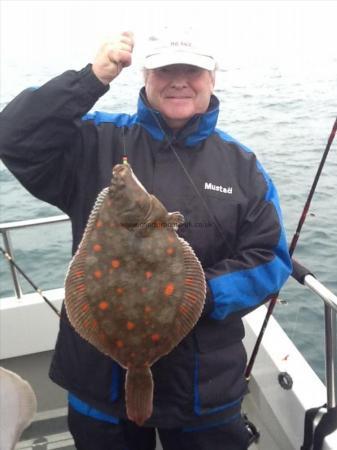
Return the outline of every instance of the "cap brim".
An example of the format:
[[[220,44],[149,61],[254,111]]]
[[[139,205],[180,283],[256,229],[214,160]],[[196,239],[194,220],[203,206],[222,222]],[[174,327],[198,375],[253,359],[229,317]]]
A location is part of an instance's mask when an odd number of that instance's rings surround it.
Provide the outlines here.
[[[213,58],[206,55],[198,54],[194,54],[186,52],[176,52],[172,53],[166,52],[167,53],[154,54],[150,55],[145,58],[144,65],[145,69],[153,69],[175,64],[184,64],[196,66],[208,70],[214,70],[216,66],[216,62]]]

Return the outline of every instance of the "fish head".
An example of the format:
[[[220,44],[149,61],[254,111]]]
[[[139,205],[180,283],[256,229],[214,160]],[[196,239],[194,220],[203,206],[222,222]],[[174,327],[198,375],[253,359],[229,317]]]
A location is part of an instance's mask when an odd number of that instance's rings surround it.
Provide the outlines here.
[[[129,164],[118,164],[113,167],[111,183],[109,189],[109,194],[117,217],[120,223],[126,226],[135,226],[143,223],[148,214],[151,204],[151,197],[144,187],[134,174]]]

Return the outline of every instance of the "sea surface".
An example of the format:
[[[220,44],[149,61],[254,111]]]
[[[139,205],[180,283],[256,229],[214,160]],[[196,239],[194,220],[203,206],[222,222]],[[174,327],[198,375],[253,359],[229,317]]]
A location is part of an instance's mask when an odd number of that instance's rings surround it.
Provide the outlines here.
[[[280,67],[276,65],[251,68],[233,67],[218,72],[215,92],[222,103],[218,126],[254,151],[274,181],[278,189],[289,243],[293,235],[337,113],[337,59],[332,59],[312,70]],[[337,141],[332,147],[321,177],[294,256],[313,271],[316,277],[336,294],[337,286]],[[40,288],[44,290],[62,286],[71,255],[70,224],[49,225],[12,232],[11,237],[16,261]],[[324,304],[307,289],[290,279],[282,290],[280,296],[282,300],[276,307],[275,315],[324,382]],[[53,216],[62,214],[59,210],[32,197],[0,162],[0,200],[1,222],[7,222]],[[142,84],[141,72],[129,70],[111,85],[110,91],[96,104],[94,110],[134,113],[138,91]],[[42,66],[39,78],[26,71],[15,72],[12,80],[1,94],[0,110],[19,92],[17,86],[38,86],[57,74],[52,67]],[[7,262],[0,257],[0,297],[12,296],[13,288]],[[29,292],[33,289],[22,279],[23,292]]]

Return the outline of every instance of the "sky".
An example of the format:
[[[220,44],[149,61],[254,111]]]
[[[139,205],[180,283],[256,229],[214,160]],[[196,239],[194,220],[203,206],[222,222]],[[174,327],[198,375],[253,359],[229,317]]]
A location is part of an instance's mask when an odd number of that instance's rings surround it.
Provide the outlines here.
[[[68,69],[69,65],[82,66],[92,60],[101,44],[123,30],[134,31],[136,40],[135,55],[136,62],[147,36],[158,34],[165,26],[174,29],[192,27],[214,48],[221,66],[242,65],[262,65],[267,62],[297,66],[309,63],[314,66],[317,62],[337,55],[336,47],[337,37],[336,19],[337,15],[337,1],[205,1],[153,1],[51,0],[0,0],[1,74],[6,77],[10,75],[8,68],[13,60],[20,63],[23,69],[38,70],[44,65],[53,66],[57,69]]]

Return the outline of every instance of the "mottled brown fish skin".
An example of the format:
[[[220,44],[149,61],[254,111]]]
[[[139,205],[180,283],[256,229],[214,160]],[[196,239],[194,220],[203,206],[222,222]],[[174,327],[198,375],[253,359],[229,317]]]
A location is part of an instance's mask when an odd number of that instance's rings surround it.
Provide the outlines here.
[[[171,351],[193,327],[202,310],[205,296],[205,281],[202,268],[191,247],[175,233],[175,227],[184,221],[180,213],[169,213],[156,197],[149,194],[139,182],[128,165],[118,165],[113,168],[113,175],[110,187],[102,191],[91,214],[80,246],[70,266],[66,280],[66,305],[69,319],[79,334],[126,369],[130,369],[126,392],[128,416],[140,425],[152,414],[152,380],[144,381],[143,390],[135,381],[137,372],[143,381],[152,374],[148,369],[157,359]]]

